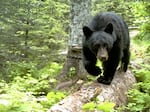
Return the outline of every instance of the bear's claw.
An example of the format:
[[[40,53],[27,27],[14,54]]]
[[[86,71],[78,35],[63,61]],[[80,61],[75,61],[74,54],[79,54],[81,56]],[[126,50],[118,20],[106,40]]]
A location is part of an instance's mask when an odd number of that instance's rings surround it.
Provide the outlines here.
[[[103,84],[110,85],[112,81],[112,79],[108,78],[110,79],[105,78],[104,76],[100,76],[97,80],[98,82]]]

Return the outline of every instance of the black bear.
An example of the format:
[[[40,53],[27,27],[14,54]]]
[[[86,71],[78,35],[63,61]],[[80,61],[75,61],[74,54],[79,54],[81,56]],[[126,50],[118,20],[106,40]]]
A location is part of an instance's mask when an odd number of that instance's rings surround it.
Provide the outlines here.
[[[83,62],[84,66],[88,73],[94,76],[97,76],[101,74],[101,69],[97,66],[96,65],[97,59],[98,59],[102,61],[103,69],[103,75],[98,77],[97,81],[100,83],[107,84],[107,85],[111,84],[111,82],[114,76],[116,70],[118,66],[120,61],[121,61],[121,69],[125,72],[126,72],[128,67],[130,55],[129,46],[130,48],[130,41],[128,27],[124,20],[118,15],[114,13],[110,12],[104,12],[106,13],[97,14],[91,21],[88,25],[83,27],[84,38],[83,39]]]

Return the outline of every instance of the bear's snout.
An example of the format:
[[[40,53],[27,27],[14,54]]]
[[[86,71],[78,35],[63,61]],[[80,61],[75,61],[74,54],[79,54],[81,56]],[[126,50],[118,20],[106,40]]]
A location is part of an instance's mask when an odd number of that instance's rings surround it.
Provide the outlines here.
[[[103,62],[108,60],[108,53],[106,48],[100,48],[99,50],[98,48],[97,57],[96,55],[97,59],[98,59],[102,61]]]

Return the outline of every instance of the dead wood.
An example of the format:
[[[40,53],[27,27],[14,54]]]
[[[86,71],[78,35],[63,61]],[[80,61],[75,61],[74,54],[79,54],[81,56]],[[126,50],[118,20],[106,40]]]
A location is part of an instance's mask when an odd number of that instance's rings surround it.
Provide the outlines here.
[[[60,73],[59,75],[58,73],[57,79],[59,83],[56,87],[56,89],[61,89],[71,86],[76,83],[79,79],[83,79],[83,80],[87,79],[87,73],[85,69],[84,70],[83,62],[81,58],[82,56],[80,55],[82,55],[81,51],[81,47],[69,47],[68,54],[61,72]],[[63,77],[67,77],[69,73],[71,68],[74,68],[75,69],[75,73],[73,78],[71,80],[67,81],[66,81],[67,80]],[[64,80],[65,79],[65,82]]]
[[[86,84],[82,86],[80,90],[70,95],[58,103],[51,107],[51,109],[47,112],[82,112],[82,106],[86,103],[91,101],[92,99],[97,97],[99,99],[98,103],[103,103],[101,102],[108,101],[113,102],[117,105],[115,106],[118,107],[126,104],[127,102],[127,96],[126,94],[128,90],[132,87],[132,85],[136,83],[136,80],[134,76],[130,70],[129,69],[126,73],[118,71],[117,71],[113,80],[111,84],[112,85],[106,85],[95,82],[91,84]]]
[[[79,79],[79,77],[77,76],[71,79],[71,80],[59,83],[56,87],[57,91],[58,90],[70,87],[74,85],[76,82],[77,84],[77,82]]]

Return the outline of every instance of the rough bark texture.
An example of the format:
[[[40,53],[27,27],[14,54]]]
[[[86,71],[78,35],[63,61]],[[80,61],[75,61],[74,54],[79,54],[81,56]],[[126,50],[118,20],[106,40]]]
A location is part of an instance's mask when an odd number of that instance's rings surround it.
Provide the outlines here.
[[[112,85],[104,85],[96,82],[91,84],[83,85],[80,90],[76,92],[71,95],[70,95],[58,103],[51,107],[51,109],[47,112],[83,112],[82,110],[82,106],[86,103],[91,101],[92,99],[96,97],[99,99],[98,103],[100,103],[106,101],[114,102],[116,105],[116,107],[118,107],[127,103],[127,99],[126,94],[128,90],[132,87],[132,85],[136,83],[136,81],[134,76],[129,69],[126,73],[118,71],[117,71],[113,80],[111,84]]]
[[[91,0],[70,0],[71,9],[71,18],[70,29],[70,33],[68,45],[68,50],[67,57],[66,59],[62,70],[58,76],[58,80],[63,78],[64,77],[69,73],[70,69],[70,68],[74,67],[75,69],[75,78],[76,80],[66,82],[62,83],[59,84],[56,88],[56,89],[60,89],[66,86],[70,86],[76,82],[78,78],[79,79],[85,79],[86,77],[87,72],[85,70],[83,66],[81,57],[82,40],[83,36],[82,29],[83,25],[87,24],[89,20],[90,16],[90,14]]]
[[[75,68],[75,73],[73,78],[71,78],[73,79],[65,82],[61,82],[61,83],[57,85],[56,89],[62,89],[66,87],[72,86],[74,84],[80,79],[86,79],[87,72],[85,71],[81,57],[81,49],[76,48],[74,49],[69,49],[68,52],[67,57],[62,70],[58,76],[57,79],[64,79],[65,75],[67,75],[72,67]]]
[[[70,0],[71,10],[70,8],[71,12],[71,16],[70,31],[70,37],[68,45],[72,47],[82,47],[82,40],[83,36],[82,29],[83,25],[87,24],[89,21],[91,15],[90,10],[91,12],[91,0]]]

